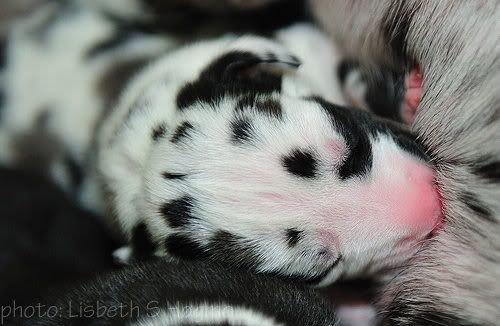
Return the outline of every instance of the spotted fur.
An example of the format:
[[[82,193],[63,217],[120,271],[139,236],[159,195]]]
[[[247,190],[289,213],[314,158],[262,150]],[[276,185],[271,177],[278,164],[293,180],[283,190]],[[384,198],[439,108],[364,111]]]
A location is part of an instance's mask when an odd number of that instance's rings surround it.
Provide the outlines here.
[[[423,248],[407,269],[390,283],[381,300],[381,307],[386,313],[384,323],[390,325],[497,325],[500,317],[500,288],[498,284],[500,257],[500,185],[498,181],[500,154],[500,94],[497,90],[500,82],[500,18],[500,4],[496,1],[461,2],[457,1],[333,1],[311,0],[312,7],[318,18],[346,49],[372,60],[376,58],[394,65],[418,63],[423,71],[424,93],[413,128],[430,149],[438,171],[438,182],[442,191],[446,215],[443,230]]]
[[[374,274],[400,266],[415,253],[438,223],[440,217],[439,200],[433,185],[433,173],[423,147],[402,127],[362,111],[346,108],[336,72],[341,56],[321,31],[308,24],[298,24],[276,31],[271,37],[226,35],[181,46],[177,37],[149,33],[124,26],[118,21],[74,3],[52,4],[18,23],[8,41],[7,92],[7,112],[3,115],[0,141],[5,143],[0,158],[8,164],[14,164],[19,152],[12,144],[13,135],[30,131],[40,115],[44,117],[42,127],[54,139],[64,155],[52,155],[47,160],[45,172],[66,188],[73,170],[61,160],[68,157],[82,169],[81,179],[74,188],[79,201],[88,208],[109,218],[111,224],[134,248],[118,252],[119,258],[165,256],[188,260],[209,259],[259,272],[321,285],[329,284],[339,278]]]

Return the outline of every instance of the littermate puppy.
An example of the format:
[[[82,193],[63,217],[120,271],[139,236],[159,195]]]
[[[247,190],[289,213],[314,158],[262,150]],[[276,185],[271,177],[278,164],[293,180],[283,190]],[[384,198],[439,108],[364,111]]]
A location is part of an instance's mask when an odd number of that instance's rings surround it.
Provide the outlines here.
[[[259,326],[333,326],[338,324],[332,305],[311,288],[287,283],[282,280],[263,275],[257,275],[249,271],[231,270],[216,264],[208,264],[201,262],[184,262],[172,263],[161,259],[157,261],[139,265],[119,271],[102,275],[91,281],[49,295],[40,301],[41,309],[40,315],[32,318],[24,318],[20,313],[10,321],[18,325],[153,325],[175,326],[182,325]]]
[[[38,298],[47,289],[77,280],[88,279],[96,274],[113,268],[112,251],[117,247],[105,227],[97,217],[81,209],[57,187],[37,176],[28,175],[19,171],[0,168],[0,196],[2,200],[0,207],[0,273],[2,280],[0,287],[0,307],[2,314],[7,314],[8,310],[16,305],[24,305]]]
[[[312,8],[327,30],[353,54],[361,55],[366,59],[384,61],[400,67],[420,67],[422,73],[420,87],[421,97],[413,128],[429,149],[437,170],[437,181],[440,186],[446,215],[443,229],[423,247],[409,266],[389,284],[381,300],[381,308],[385,315],[385,325],[497,325],[500,318],[500,267],[500,93],[498,87],[500,79],[500,4],[496,1],[378,1],[310,0]],[[418,93],[418,78],[413,78],[414,95]]]
[[[17,25],[7,45],[6,104],[0,129],[1,159],[7,164],[33,166],[58,182],[88,208],[114,218],[110,223],[131,245],[116,253],[123,260],[162,256],[184,259],[204,259],[319,285],[329,284],[341,277],[368,276],[403,266],[440,224],[441,206],[428,157],[413,135],[398,125],[365,112],[340,106],[344,101],[336,74],[340,57],[322,33],[312,26],[300,24],[277,31],[270,37],[228,35],[181,46],[177,38],[123,29],[107,16],[74,5],[56,4]],[[33,149],[40,150],[43,160],[26,159]],[[51,144],[47,153],[37,141]]]

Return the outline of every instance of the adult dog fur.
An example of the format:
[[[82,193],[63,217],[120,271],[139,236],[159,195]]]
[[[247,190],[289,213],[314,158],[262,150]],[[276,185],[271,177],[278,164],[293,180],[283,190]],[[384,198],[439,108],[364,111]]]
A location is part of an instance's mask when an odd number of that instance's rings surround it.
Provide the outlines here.
[[[417,256],[408,268],[389,284],[380,302],[385,312],[385,323],[391,325],[496,325],[500,317],[500,288],[498,281],[500,274],[500,95],[498,88],[500,78],[500,2],[493,1],[379,1],[311,0],[312,8],[319,20],[329,32],[340,40],[348,51],[399,65],[418,63],[424,74],[424,92],[413,128],[431,150],[439,175],[446,216],[446,220],[442,230]]]

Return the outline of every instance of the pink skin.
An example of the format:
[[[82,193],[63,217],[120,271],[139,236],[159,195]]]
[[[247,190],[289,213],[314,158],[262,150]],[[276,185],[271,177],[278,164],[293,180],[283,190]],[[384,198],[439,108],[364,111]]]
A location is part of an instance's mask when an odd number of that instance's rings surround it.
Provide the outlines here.
[[[373,191],[374,201],[381,203],[392,211],[394,217],[392,222],[403,227],[418,230],[429,230],[430,225],[433,229],[440,220],[441,210],[441,206],[437,190],[433,183],[434,176],[431,170],[419,164],[415,164],[412,162],[401,162],[407,167],[406,176],[408,183],[405,185],[392,184],[389,180],[385,186],[382,180],[377,186],[378,191]]]
[[[418,65],[413,68],[409,72],[405,79],[405,84],[406,92],[404,98],[403,119],[406,124],[411,125],[415,118],[423,93],[423,75],[421,70]],[[439,204],[439,217],[434,229],[433,232],[439,230],[442,224],[442,217],[444,213],[442,204],[441,195],[437,186],[434,186],[435,199]]]
[[[376,216],[385,216],[389,219],[373,221],[381,230],[385,228],[394,228],[411,231],[407,238],[401,240],[401,244],[408,242],[417,241],[434,230],[440,225],[442,217],[442,207],[439,193],[434,181],[434,172],[428,165],[406,154],[390,151],[384,154],[383,162],[378,163],[387,168],[373,167],[375,171],[381,171],[367,183],[363,182],[350,186],[346,192],[337,194],[338,203],[350,203],[354,197],[366,207],[367,211],[377,212]],[[268,191],[263,190],[253,193],[254,201],[245,203],[254,206],[254,210],[268,212],[269,206],[263,204],[271,202],[274,209],[302,202],[304,198],[297,196],[292,192]],[[319,215],[326,216],[355,216],[349,223],[351,228],[353,223],[362,219],[364,213],[359,212],[359,205],[349,204],[345,206],[341,204],[329,206]],[[243,182],[260,183],[264,180],[268,180],[271,184],[280,182],[277,178],[278,174],[272,172],[268,175],[265,171],[243,176],[240,171],[236,171],[227,175],[231,181]],[[344,143],[338,139],[327,137],[324,143],[324,148],[334,165],[344,154],[346,149]],[[324,232],[320,238],[327,243],[335,243],[330,234]],[[324,203],[310,204],[315,207],[322,207]],[[239,204],[239,200],[231,200],[227,199],[233,204]],[[310,206],[306,202],[304,206]]]
[[[422,95],[423,83],[423,79],[421,71],[418,66],[412,69],[406,77],[405,82],[406,94],[405,92],[402,114],[403,119],[406,124],[410,125],[413,123]]]
[[[340,161],[342,157],[346,151],[346,147],[345,143],[337,139],[333,138],[327,140],[326,145],[325,144],[326,151],[329,155],[334,161]]]
[[[383,164],[392,164],[403,169],[402,171],[386,171],[375,178],[368,184],[361,185],[352,189],[351,195],[368,207],[368,211],[375,212],[377,216],[386,216],[387,220],[374,220],[368,222],[365,216],[365,221],[373,227],[382,230],[386,228],[394,228],[400,230],[408,230],[408,237],[401,239],[397,245],[401,246],[408,243],[417,242],[432,232],[440,225],[442,218],[442,207],[439,193],[435,184],[433,170],[428,166],[409,157],[396,154],[386,158],[388,160]]]

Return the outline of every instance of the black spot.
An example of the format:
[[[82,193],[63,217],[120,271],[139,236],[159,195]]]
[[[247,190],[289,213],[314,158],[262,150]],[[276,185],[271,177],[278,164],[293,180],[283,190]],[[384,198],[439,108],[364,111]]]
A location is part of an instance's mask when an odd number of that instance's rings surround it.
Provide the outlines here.
[[[251,92],[259,94],[271,93],[280,90],[282,77],[280,74],[262,69],[255,68],[258,64],[263,62],[263,60],[251,52],[237,51],[233,51],[223,55],[214,61],[206,68],[201,73],[198,80],[188,83],[180,90],[176,101],[178,109],[182,110],[196,103],[201,102],[215,105],[226,95],[234,96]]]
[[[237,143],[241,143],[250,140],[252,131],[250,122],[246,119],[241,118],[234,121],[231,124],[231,131],[232,129],[231,138],[232,142]]]
[[[295,175],[302,177],[308,178],[312,178],[316,176],[317,168],[317,162],[313,155],[309,152],[306,152],[302,150],[296,149],[289,155],[282,158],[282,163],[284,168],[289,172]]]
[[[133,250],[134,254],[134,258],[136,258],[140,260],[145,259],[152,257],[154,252],[156,249],[156,245],[153,240],[152,236],[144,223],[140,223],[133,229],[132,234],[131,243]]]
[[[354,138],[355,142],[351,142],[355,144],[355,146],[349,148],[349,153],[348,157],[344,160],[338,171],[339,176],[342,180],[346,180],[353,177],[360,177],[366,175],[371,169],[373,159],[371,149],[371,145],[368,138],[364,135],[361,134]]]
[[[209,82],[200,80],[200,81],[193,83],[188,83],[183,86],[179,92],[177,96],[176,102],[178,110],[183,110],[194,104],[201,102],[209,103],[215,105],[224,97],[224,93],[217,88],[211,86]]]
[[[167,172],[163,172],[162,174],[163,178],[170,180],[180,180],[185,178],[186,176],[186,174],[175,173]]]
[[[287,229],[285,233],[286,233],[287,242],[289,247],[293,247],[296,246],[300,239],[301,239],[303,231],[300,231],[294,228],[289,228],[291,229]]]
[[[161,206],[160,211],[168,223],[171,228],[180,228],[186,226],[193,220],[197,218],[192,215],[192,211],[194,200],[188,196],[184,196],[166,203]]]
[[[496,183],[500,182],[500,161],[491,161],[491,162],[484,164],[477,164],[477,165],[474,170],[475,170],[476,175],[477,174],[483,178]]]
[[[259,265],[259,257],[252,250],[250,246],[245,246],[243,238],[224,230],[218,230],[211,239],[206,249],[210,252],[210,257],[217,261],[225,263],[241,268],[246,268],[254,270]]]
[[[157,126],[157,127],[152,130],[152,137],[153,141],[156,141],[161,138],[166,134],[167,130],[166,126],[164,123]]]
[[[177,143],[182,139],[188,136],[189,134],[189,130],[193,130],[194,128],[192,124],[188,122],[184,122],[179,126],[178,126],[173,135],[171,140],[173,143]]]
[[[461,199],[462,202],[467,205],[467,207],[477,214],[480,217],[487,221],[492,223],[496,223],[496,221],[492,215],[491,211],[485,206],[485,204],[480,201],[474,194],[469,192],[466,192],[462,194]]]
[[[282,109],[281,105],[279,101],[275,99],[268,98],[268,99],[257,101],[255,108],[260,112],[267,114],[273,117],[280,118],[282,117]]]
[[[338,255],[340,256],[327,268],[322,272],[314,276],[307,275],[291,274],[284,274],[280,272],[270,272],[266,274],[286,280],[292,283],[302,283],[310,285],[315,285],[321,282],[343,259],[342,255]]]
[[[188,259],[192,260],[206,257],[206,252],[200,244],[185,235],[179,234],[174,234],[167,237],[165,241],[165,247],[168,253],[176,257],[184,259]]]
[[[236,111],[239,112],[243,111],[245,109],[254,107],[254,104],[256,100],[256,94],[250,93],[239,98],[235,108]]]
[[[318,97],[310,97],[309,99],[321,105],[330,117],[333,124],[343,137],[346,143],[348,150],[348,155],[344,160],[338,171],[339,177],[344,180],[354,177],[360,177],[365,175],[371,170],[373,159],[370,140],[368,135],[369,133],[375,135],[379,132],[383,132],[390,133],[390,130],[382,123],[377,123],[373,116],[366,112],[360,110],[342,107],[328,102]]]

